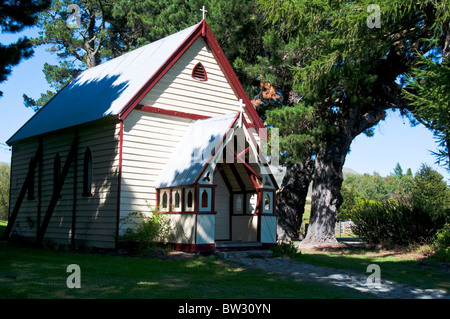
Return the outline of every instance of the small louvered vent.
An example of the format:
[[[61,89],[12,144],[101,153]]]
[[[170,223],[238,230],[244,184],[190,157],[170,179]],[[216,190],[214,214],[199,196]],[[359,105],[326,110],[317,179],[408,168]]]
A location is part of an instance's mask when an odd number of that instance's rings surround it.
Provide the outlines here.
[[[195,80],[202,81],[207,81],[207,74],[205,69],[201,63],[199,62],[194,68],[192,72],[192,76]]]

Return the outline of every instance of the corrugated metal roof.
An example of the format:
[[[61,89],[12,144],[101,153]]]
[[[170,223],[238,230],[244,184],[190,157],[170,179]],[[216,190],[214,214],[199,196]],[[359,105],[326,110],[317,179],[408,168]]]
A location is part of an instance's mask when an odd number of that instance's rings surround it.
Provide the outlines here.
[[[26,138],[93,121],[111,115],[118,115],[121,111],[139,91],[154,75],[168,59],[189,36],[201,22],[200,23],[177,33],[142,47],[83,72],[64,88],[44,107],[37,113],[20,129],[8,140],[8,144]]]
[[[233,113],[215,117],[209,119],[196,121],[190,128],[161,175],[159,180],[156,185],[156,188],[161,188],[192,185],[196,178],[209,159],[212,151],[218,146],[236,118],[237,113]]]

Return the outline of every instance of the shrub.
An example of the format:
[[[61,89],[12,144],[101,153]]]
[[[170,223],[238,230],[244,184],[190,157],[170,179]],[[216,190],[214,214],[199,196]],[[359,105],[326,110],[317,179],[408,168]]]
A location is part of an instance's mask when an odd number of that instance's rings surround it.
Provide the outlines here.
[[[367,242],[373,244],[381,244],[385,246],[401,245],[406,246],[413,244],[431,243],[438,230],[445,224],[445,218],[448,213],[444,211],[438,212],[435,210],[429,211],[426,206],[419,203],[411,203],[404,199],[393,199],[380,203],[366,202],[358,207],[353,213],[352,219],[354,223],[352,229],[354,233]]]
[[[432,246],[435,251],[435,253],[430,256],[429,259],[436,261],[445,262],[450,262],[450,224],[446,224],[442,229],[437,232],[436,239],[433,244]]]
[[[275,257],[293,257],[301,253],[295,246],[293,242],[289,242],[289,243],[282,242],[275,246],[270,248],[272,249],[274,258]]]
[[[157,243],[167,243],[168,240],[172,232],[172,228],[170,220],[167,215],[158,213],[156,209],[150,214],[138,212],[133,213],[122,219],[127,228],[121,238],[122,242],[129,245],[136,245],[138,255],[149,255],[155,250]]]
[[[436,238],[435,245],[436,249],[446,248],[450,247],[450,224],[447,223],[442,229],[438,231]]]

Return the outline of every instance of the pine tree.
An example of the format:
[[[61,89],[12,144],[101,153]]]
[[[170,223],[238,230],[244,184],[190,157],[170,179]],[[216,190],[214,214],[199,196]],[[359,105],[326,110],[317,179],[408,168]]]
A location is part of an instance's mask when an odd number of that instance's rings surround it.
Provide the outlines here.
[[[433,152],[437,159],[438,164],[445,165],[450,171],[450,71],[450,32],[447,31],[449,36],[446,38],[445,47],[449,49],[438,56],[425,57],[421,55],[421,62],[412,71],[409,78],[410,81],[404,90],[405,96],[414,107],[412,119],[413,123],[420,123],[432,131],[439,145],[437,152]]]
[[[32,39],[35,46],[45,44],[50,46],[48,51],[56,53],[59,59],[58,65],[50,65],[46,63],[43,70],[46,79],[50,86],[57,91],[67,84],[80,70],[98,65],[104,58],[108,58],[108,52],[102,50],[107,37],[106,32],[106,19],[107,13],[104,5],[107,1],[87,0],[52,0],[49,10],[43,12],[39,15],[37,24],[41,29],[39,37]],[[36,101],[25,94],[23,96],[25,106],[30,107],[37,111],[51,99],[56,92],[51,91],[47,91]]]
[[[447,184],[443,180],[443,176],[429,166],[423,164],[414,177],[414,182],[412,188],[412,196],[413,200],[424,206],[431,212],[439,212],[450,207],[450,203],[449,190]]]
[[[342,169],[353,139],[360,134],[373,135],[373,128],[385,118],[387,109],[413,110],[414,106],[405,99],[397,79],[406,74],[418,63],[420,56],[432,49],[442,49],[442,43],[431,40],[447,37],[448,30],[440,27],[450,22],[448,3],[438,4],[432,1],[382,0],[375,5],[369,0],[349,2],[321,0],[277,1],[260,0],[260,4],[267,14],[267,18],[291,43],[290,50],[299,57],[295,64],[290,65],[293,72],[293,89],[299,93],[303,109],[313,107],[313,128],[309,133],[313,136],[315,161],[310,227],[304,243],[336,243],[334,232],[337,211],[342,202],[340,191],[343,179]],[[298,130],[299,134],[308,134],[305,130]]]
[[[48,0],[19,0],[17,1],[2,1],[0,4],[0,25],[2,32],[8,32],[15,33],[21,31],[26,27],[33,26],[36,22],[38,13],[48,8],[50,1]],[[0,44],[0,83],[5,81],[11,72],[11,67],[12,67],[18,64],[24,59],[30,58],[33,54],[32,43],[28,38],[24,37],[15,43],[7,45]],[[3,94],[0,90],[0,97]]]

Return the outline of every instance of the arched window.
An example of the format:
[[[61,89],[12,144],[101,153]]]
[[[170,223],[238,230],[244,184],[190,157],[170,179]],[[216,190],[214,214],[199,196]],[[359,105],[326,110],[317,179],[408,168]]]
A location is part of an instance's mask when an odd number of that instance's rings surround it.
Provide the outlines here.
[[[162,198],[162,206],[165,210],[168,206],[168,199],[167,192],[164,192]]]
[[[192,78],[198,81],[207,81],[207,74],[205,69],[201,62],[200,62],[198,63],[197,63],[192,72]]]
[[[176,208],[176,209],[180,207],[180,196],[179,191],[176,191],[174,197],[174,208]]]
[[[59,182],[61,171],[61,159],[59,155],[59,153],[57,153],[54,160],[53,177],[53,193],[56,194],[60,192]]]
[[[201,207],[204,208],[208,208],[208,193],[205,189],[202,193],[201,200]]]
[[[193,206],[193,194],[191,190],[189,190],[187,197],[187,208],[192,208]]]
[[[84,155],[83,179],[83,196],[91,196],[92,194],[92,154],[90,148],[87,148]]]
[[[235,212],[238,213],[242,213],[242,199],[241,195],[238,195],[235,202]]]
[[[269,211],[270,209],[271,199],[269,195],[270,194],[267,194],[264,199],[264,210]]]

